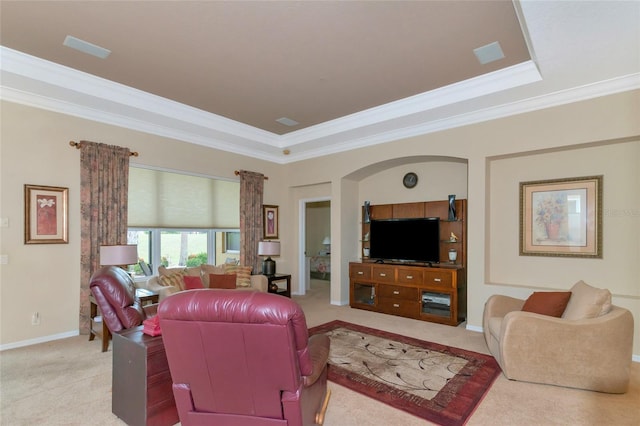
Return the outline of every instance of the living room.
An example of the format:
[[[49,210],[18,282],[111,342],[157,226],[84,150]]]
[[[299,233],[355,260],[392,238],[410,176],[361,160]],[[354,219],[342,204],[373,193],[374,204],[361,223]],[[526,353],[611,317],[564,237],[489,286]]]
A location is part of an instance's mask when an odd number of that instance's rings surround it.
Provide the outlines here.
[[[69,147],[68,142],[86,140],[127,147],[141,155],[131,159],[132,165],[235,180],[235,170],[257,171],[265,175],[264,203],[279,206],[281,253],[277,260],[278,271],[292,273],[293,294],[300,294],[304,271],[300,270],[300,200],[327,198],[331,200],[331,264],[330,299],[326,309],[349,304],[349,262],[361,259],[360,235],[361,209],[365,200],[375,204],[444,200],[450,193],[468,200],[467,281],[468,285],[467,322],[460,327],[480,333],[485,300],[497,293],[524,299],[534,291],[566,291],[578,280],[612,291],[612,302],[633,312],[635,329],[640,331],[640,249],[640,195],[637,189],[640,184],[640,90],[637,83],[623,91],[611,90],[600,96],[566,96],[568,100],[543,109],[525,109],[493,119],[441,130],[293,162],[276,162],[213,148],[141,130],[134,130],[77,116],[73,111],[52,111],[40,106],[2,99],[0,191],[1,218],[6,221],[1,230],[2,254],[9,258],[0,268],[0,349],[5,350],[78,335],[80,299],[80,175],[79,152]],[[519,182],[603,174],[602,259],[521,256],[519,252]],[[69,188],[69,244],[24,245],[24,184],[50,185]],[[402,187],[402,178],[408,171],[419,175],[419,184],[413,190]],[[633,345],[634,362],[640,362],[640,340],[636,337]],[[32,325],[32,313],[39,312],[39,325]]]
[[[232,179],[237,168],[260,171],[270,178],[265,185],[264,202],[280,206],[281,256],[277,259],[278,270],[292,273],[294,294],[300,292],[297,246],[299,200],[321,196],[331,197],[332,223],[331,304],[348,305],[348,262],[360,259],[360,209],[365,199],[377,204],[445,199],[451,192],[468,199],[468,328],[480,329],[484,302],[494,292],[524,298],[534,290],[568,289],[579,280],[610,289],[615,304],[633,311],[637,329],[640,316],[636,282],[639,266],[635,235],[640,231],[638,221],[637,168],[639,123],[630,117],[636,117],[638,90],[395,142],[286,165],[280,165],[34,108],[7,102],[3,102],[2,151],[2,194],[3,216],[9,218],[9,227],[2,230],[3,250],[10,255],[9,264],[2,266],[2,348],[76,334],[79,303],[79,264],[68,260],[79,259],[79,153],[66,142],[99,134],[101,142],[126,145],[141,154],[134,162],[155,167],[221,177]],[[518,254],[518,181],[604,174],[603,259],[524,257]],[[69,188],[69,245],[23,245],[22,224],[23,183],[49,184]],[[421,176],[420,185],[413,190],[402,188],[402,175],[413,169]],[[31,326],[31,312],[39,311],[42,319],[39,326]],[[636,358],[640,353],[638,340],[633,344]]]

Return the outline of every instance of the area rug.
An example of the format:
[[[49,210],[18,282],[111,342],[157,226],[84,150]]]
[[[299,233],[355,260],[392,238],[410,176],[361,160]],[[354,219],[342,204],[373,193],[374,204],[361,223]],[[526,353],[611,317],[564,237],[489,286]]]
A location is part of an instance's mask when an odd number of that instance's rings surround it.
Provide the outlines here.
[[[446,426],[464,425],[500,373],[499,365],[491,356],[399,335],[336,320],[310,329],[310,334],[327,334],[331,339],[331,348],[329,357],[328,378],[333,382],[429,421]]]

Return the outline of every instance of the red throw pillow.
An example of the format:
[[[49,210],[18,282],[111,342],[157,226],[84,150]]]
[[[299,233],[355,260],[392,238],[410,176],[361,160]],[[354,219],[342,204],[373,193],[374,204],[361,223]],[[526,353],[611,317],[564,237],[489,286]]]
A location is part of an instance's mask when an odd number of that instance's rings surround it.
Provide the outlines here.
[[[204,288],[204,286],[200,277],[198,276],[186,276],[186,275],[182,278],[184,279],[185,287],[186,290],[196,289],[200,289]]]
[[[228,289],[236,289],[236,274],[209,274],[209,288]]]
[[[568,303],[572,293],[570,292],[535,292],[526,300],[522,310],[523,311],[531,312],[556,317],[561,317]]]

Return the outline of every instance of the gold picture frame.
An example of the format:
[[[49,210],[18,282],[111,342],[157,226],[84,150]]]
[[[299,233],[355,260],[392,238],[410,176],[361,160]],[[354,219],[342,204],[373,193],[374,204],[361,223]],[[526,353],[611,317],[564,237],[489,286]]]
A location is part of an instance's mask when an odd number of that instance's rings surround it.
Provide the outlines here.
[[[278,221],[278,206],[272,205],[263,205],[263,239],[278,239],[279,230]]]
[[[520,255],[597,258],[602,258],[602,199],[603,175],[523,182],[520,183]]]
[[[24,187],[25,209],[24,214],[24,240],[25,244],[68,244],[68,188],[25,184]]]

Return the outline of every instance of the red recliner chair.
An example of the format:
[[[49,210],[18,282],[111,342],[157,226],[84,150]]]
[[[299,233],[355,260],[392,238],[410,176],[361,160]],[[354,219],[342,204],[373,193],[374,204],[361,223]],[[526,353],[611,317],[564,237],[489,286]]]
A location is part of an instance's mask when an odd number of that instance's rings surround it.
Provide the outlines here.
[[[282,296],[268,293],[231,290],[204,289],[183,291],[163,300],[159,305],[158,314],[173,384],[173,390],[181,424],[185,426],[198,425],[240,426],[277,425],[299,426],[303,425],[322,424],[330,393],[327,389],[327,361],[330,343],[326,335],[309,336],[304,314],[298,303]]]
[[[135,287],[132,279],[128,273],[120,267],[112,266],[105,266],[95,272],[92,276],[90,282],[90,290],[102,315],[102,320],[111,334],[123,330],[141,325],[146,318],[155,315],[157,311],[157,304],[141,306],[140,301],[135,294]],[[108,344],[110,336],[103,336],[103,351]]]

